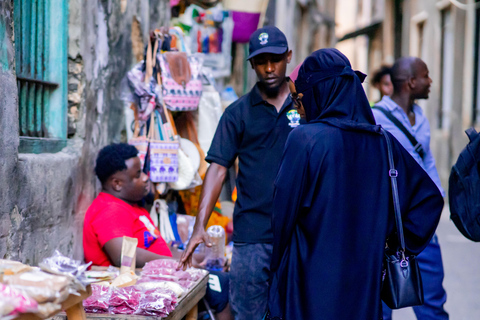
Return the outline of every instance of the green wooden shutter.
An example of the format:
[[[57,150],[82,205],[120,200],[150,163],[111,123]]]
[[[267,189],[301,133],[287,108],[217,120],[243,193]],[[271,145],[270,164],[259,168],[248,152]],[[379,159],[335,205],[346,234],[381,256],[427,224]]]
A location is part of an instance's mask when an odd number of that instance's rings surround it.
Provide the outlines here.
[[[19,110],[20,136],[65,139],[67,124],[67,80],[68,74],[67,65],[68,1],[58,0],[14,0],[14,18],[16,65],[17,81],[19,96]]]

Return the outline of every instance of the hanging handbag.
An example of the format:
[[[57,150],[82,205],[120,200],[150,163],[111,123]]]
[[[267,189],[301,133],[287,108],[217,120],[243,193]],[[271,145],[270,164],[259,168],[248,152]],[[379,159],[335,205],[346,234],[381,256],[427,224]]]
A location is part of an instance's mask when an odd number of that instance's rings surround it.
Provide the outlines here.
[[[136,147],[138,151],[138,156],[141,162],[141,167],[143,170],[144,166],[145,160],[148,149],[148,139],[146,135],[146,126],[144,126],[143,133],[144,134],[140,135],[140,125],[138,117],[138,111],[136,106],[133,103],[131,107],[134,112],[135,122],[134,120],[135,125],[133,134],[132,138],[127,143]]]
[[[159,116],[155,116],[157,112],[152,112],[148,137],[149,145],[148,157],[150,166],[149,175],[151,182],[174,182],[178,180],[178,160],[179,144],[178,140],[170,141],[160,140],[161,135],[165,135],[161,133],[161,120]]]
[[[424,301],[423,289],[421,275],[417,260],[414,255],[406,255],[405,250],[405,244],[398,192],[397,181],[398,172],[395,168],[394,165],[391,141],[386,131],[381,129],[387,143],[389,166],[389,177],[390,175],[397,232],[400,247],[397,251],[391,248],[387,248],[385,252],[384,263],[384,279],[381,293],[381,297],[385,304],[392,309],[397,309],[411,306],[422,305]]]
[[[148,43],[145,55],[145,61],[138,62],[127,74],[128,84],[131,92],[128,98],[136,105],[137,111],[137,116],[138,120],[145,122],[149,119],[150,113],[155,109],[156,105],[160,105],[162,93],[161,88],[154,77],[153,77],[156,52],[158,51],[158,40],[155,40],[153,47],[151,41],[148,41]]]
[[[161,72],[161,80],[163,91],[163,99],[168,109],[174,111],[192,111],[197,109],[202,93],[202,84],[200,76],[200,71],[202,67],[202,60],[197,56],[190,56],[189,58],[185,52],[167,52],[158,56]]]

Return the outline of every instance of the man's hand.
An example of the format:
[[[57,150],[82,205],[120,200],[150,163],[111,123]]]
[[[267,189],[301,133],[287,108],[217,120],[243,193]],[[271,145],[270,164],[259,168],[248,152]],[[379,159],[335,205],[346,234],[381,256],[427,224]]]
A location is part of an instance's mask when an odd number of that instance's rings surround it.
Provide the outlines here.
[[[210,240],[205,230],[209,219],[214,208],[216,202],[219,197],[222,186],[226,176],[227,168],[215,163],[212,163],[207,170],[203,184],[202,192],[200,196],[199,209],[196,219],[193,233],[186,249],[183,253],[177,267],[177,271],[181,268],[185,269],[192,266],[192,255],[198,245],[204,242],[207,247],[211,247]]]
[[[183,253],[181,257],[177,266],[177,270],[183,268],[184,272],[187,268],[192,267],[192,257],[195,250],[199,244],[204,243],[207,247],[211,247],[212,245],[210,241],[209,237],[205,230],[201,227],[195,228],[187,247]]]

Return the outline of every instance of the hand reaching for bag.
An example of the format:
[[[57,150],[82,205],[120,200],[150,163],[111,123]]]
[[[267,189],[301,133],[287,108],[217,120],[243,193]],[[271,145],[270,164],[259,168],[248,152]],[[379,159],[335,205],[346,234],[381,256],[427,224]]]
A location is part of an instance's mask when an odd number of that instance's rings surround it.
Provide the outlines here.
[[[183,269],[184,271],[188,268],[192,267],[192,257],[195,250],[201,243],[205,243],[206,247],[211,247],[212,245],[210,242],[209,236],[203,228],[195,228],[195,229],[185,250],[182,254],[179,261],[177,266],[177,270]]]

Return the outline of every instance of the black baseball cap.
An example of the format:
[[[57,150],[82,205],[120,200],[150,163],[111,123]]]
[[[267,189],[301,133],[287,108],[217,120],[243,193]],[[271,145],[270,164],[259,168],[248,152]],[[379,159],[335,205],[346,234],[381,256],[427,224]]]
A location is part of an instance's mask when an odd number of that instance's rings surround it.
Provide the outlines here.
[[[247,59],[248,60],[260,54],[264,53],[281,54],[285,53],[288,49],[288,45],[287,40],[284,34],[277,27],[271,26],[267,26],[257,30],[251,35],[249,45],[249,55]]]

